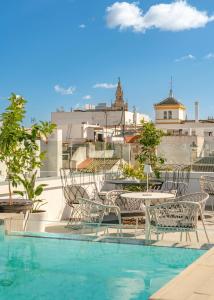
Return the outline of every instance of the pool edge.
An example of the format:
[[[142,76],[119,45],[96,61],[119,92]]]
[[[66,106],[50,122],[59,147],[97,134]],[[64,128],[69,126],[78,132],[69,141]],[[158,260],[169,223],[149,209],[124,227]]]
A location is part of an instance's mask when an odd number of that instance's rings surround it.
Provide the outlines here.
[[[174,278],[167,283],[149,298],[149,300],[174,300],[201,299],[206,300],[214,299],[214,248],[211,248]]]

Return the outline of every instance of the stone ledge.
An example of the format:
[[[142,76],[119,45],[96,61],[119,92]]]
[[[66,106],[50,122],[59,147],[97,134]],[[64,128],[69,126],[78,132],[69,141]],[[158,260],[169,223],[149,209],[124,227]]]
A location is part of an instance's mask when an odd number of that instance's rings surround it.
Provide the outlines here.
[[[155,294],[150,297],[150,300],[209,300],[214,299],[214,248],[212,248],[177,276],[159,290]]]

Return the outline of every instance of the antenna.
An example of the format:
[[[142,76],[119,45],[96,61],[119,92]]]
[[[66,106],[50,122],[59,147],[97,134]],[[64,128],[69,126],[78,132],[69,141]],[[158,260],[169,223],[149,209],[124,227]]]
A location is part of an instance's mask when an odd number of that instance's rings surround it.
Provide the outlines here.
[[[172,98],[173,98],[173,77],[171,76],[170,84],[170,88],[169,97]]]

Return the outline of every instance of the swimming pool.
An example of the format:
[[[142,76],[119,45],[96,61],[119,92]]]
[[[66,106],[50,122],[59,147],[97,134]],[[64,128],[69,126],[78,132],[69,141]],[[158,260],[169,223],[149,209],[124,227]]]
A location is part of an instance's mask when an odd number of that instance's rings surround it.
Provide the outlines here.
[[[20,300],[88,300],[86,299],[95,300],[125,300],[138,299],[142,300],[146,299],[200,256],[205,251],[189,249],[180,249],[161,247],[151,247],[147,246],[89,242],[53,239],[22,237],[5,237],[1,236],[0,243],[0,300],[7,300],[11,299]]]

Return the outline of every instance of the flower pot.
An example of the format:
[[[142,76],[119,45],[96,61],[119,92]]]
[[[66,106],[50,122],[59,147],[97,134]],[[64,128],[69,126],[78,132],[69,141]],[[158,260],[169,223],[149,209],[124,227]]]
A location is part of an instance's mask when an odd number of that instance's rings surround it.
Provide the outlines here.
[[[45,211],[36,211],[29,214],[29,217],[27,222],[25,231],[32,232],[43,232],[45,231],[47,216],[47,212]]]
[[[11,205],[9,202],[9,198],[7,199],[0,199],[0,213],[25,213],[30,210],[31,210],[33,204],[32,203],[30,200],[20,199],[14,199]]]

